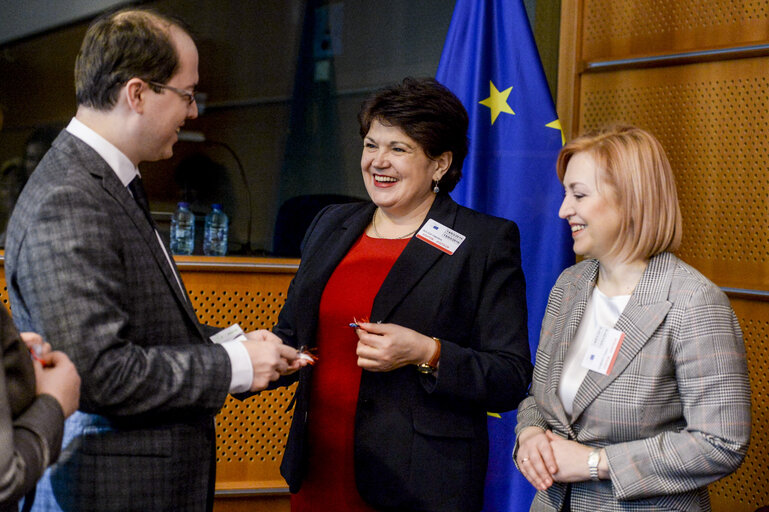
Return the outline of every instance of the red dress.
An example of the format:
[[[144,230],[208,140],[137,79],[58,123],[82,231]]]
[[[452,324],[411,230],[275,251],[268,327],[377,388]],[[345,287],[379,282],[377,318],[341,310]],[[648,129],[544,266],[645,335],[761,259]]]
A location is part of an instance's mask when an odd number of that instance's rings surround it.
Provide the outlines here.
[[[356,349],[358,338],[349,324],[354,318],[361,319],[370,316],[374,299],[386,276],[410,239],[375,239],[364,234],[356,242],[332,274],[324,289],[320,303],[317,335],[318,361],[313,369],[309,412],[308,431],[309,464],[308,473],[299,492],[291,497],[291,512],[333,512],[375,511],[359,495],[355,482],[353,441],[355,414],[362,370],[357,365]]]

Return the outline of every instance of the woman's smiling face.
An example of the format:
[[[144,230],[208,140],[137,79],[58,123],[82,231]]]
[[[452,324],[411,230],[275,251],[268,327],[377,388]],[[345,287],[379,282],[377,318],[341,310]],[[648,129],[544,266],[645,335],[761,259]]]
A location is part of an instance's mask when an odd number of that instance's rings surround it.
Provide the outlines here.
[[[446,153],[434,160],[430,159],[419,144],[398,127],[385,125],[378,120],[373,120],[364,141],[361,162],[361,168],[366,189],[373,202],[383,210],[398,215],[406,214],[433,200],[432,182],[440,179],[449,167],[444,159],[449,158]]]
[[[598,171],[593,157],[589,153],[583,152],[574,155],[568,163],[563,181],[565,195],[558,215],[569,222],[574,242],[573,249],[576,254],[601,261],[611,257],[621,227],[621,215],[610,186],[603,183],[598,187]]]

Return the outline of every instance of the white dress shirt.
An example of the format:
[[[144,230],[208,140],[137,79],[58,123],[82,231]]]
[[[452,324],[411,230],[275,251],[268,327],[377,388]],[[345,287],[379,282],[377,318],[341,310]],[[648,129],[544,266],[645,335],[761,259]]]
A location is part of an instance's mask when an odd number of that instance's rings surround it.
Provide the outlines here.
[[[66,129],[69,133],[83,141],[102,157],[125,187],[137,176],[141,177],[138,169],[125,154],[99,134],[84,124],[76,118],[72,118]],[[253,378],[253,372],[249,354],[243,343],[236,341],[231,341],[220,344],[226,350],[231,362],[232,370],[232,377],[229,391],[233,393],[248,391],[251,386]],[[154,231],[160,246],[164,253],[183,296],[189,300],[186,292],[173,266],[170,255],[157,230]]]
[[[630,295],[608,296],[602,293],[596,285],[587,305],[574,338],[570,344],[565,357],[563,371],[558,389],[558,395],[567,414],[571,416],[573,412],[573,403],[579,389],[589,370],[581,365],[591,341],[597,335],[599,326],[606,328],[613,328],[630,299]]]

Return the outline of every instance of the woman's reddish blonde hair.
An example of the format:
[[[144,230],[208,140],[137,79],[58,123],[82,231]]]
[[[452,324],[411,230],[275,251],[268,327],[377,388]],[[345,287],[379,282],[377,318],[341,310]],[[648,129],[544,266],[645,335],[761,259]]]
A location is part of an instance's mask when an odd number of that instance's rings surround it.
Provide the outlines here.
[[[675,251],[680,245],[682,234],[682,221],[674,176],[668,159],[659,141],[649,132],[633,126],[619,125],[584,134],[564,146],[558,156],[557,173],[562,182],[569,162],[576,153],[586,153],[592,157],[597,167],[597,187],[609,186],[612,192],[605,195],[614,199],[621,213],[621,223],[619,235],[611,251],[626,261],[646,259],[665,251]]]

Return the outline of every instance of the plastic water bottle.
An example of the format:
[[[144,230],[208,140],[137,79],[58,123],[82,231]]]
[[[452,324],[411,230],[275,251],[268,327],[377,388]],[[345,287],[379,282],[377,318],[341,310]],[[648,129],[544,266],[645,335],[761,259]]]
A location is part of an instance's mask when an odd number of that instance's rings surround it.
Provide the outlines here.
[[[171,219],[170,238],[170,248],[172,253],[178,255],[188,255],[192,254],[194,248],[195,232],[195,217],[189,208],[189,204],[185,202],[180,202]]]
[[[228,217],[222,210],[221,204],[213,204],[211,212],[207,215],[205,220],[204,241],[203,249],[205,255],[214,256],[222,256],[226,255],[228,246]]]

